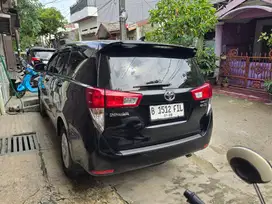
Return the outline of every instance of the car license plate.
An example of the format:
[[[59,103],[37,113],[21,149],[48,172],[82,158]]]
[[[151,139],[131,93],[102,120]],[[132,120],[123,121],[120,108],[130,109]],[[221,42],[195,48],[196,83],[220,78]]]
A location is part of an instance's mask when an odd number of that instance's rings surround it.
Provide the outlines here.
[[[151,121],[158,120],[172,119],[174,118],[183,117],[184,115],[184,104],[182,103],[177,103],[175,104],[169,104],[153,106],[150,106],[150,115]]]

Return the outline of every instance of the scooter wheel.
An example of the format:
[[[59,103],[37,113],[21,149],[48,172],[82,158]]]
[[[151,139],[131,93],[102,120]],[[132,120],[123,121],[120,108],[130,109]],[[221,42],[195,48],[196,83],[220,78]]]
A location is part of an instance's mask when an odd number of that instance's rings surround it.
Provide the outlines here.
[[[21,91],[23,92],[17,92],[16,95],[17,98],[21,98],[25,95],[26,91]]]

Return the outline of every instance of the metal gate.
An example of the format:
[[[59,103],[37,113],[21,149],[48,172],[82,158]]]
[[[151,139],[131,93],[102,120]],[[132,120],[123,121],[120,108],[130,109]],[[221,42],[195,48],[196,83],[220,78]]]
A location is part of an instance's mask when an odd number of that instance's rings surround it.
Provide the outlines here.
[[[238,49],[233,49],[228,52],[225,59],[221,59],[220,72],[220,79],[227,77],[229,82],[229,86],[234,86],[257,90],[264,91],[263,84],[265,80],[272,79],[272,66],[271,68],[272,60],[272,49],[267,56],[267,54],[256,56],[248,56],[248,54],[242,55],[244,54],[238,55]]]

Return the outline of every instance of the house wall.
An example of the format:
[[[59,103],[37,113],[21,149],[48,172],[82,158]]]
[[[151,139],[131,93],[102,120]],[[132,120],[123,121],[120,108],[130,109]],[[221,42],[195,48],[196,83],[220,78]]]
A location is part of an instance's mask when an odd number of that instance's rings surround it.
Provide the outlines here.
[[[127,32],[128,40],[137,40],[137,35],[136,28],[135,30],[129,31]]]
[[[146,33],[151,31],[152,30],[152,26],[146,21],[147,22],[141,23],[142,22],[137,23],[135,37],[137,40],[144,36],[145,36]]]
[[[0,63],[0,101],[3,97],[3,103],[6,103],[8,101],[9,95],[9,82],[7,77],[3,66],[1,60]],[[2,34],[0,34],[0,52],[1,58],[2,56],[5,63],[6,63],[6,59],[4,49],[4,44],[2,40]],[[0,116],[1,114],[1,109],[0,111]],[[1,105],[1,101],[0,103]]]
[[[93,34],[88,34],[86,35],[82,35],[81,38],[82,41],[88,41],[95,40],[98,38]]]
[[[93,28],[98,26],[97,21],[97,17],[91,17],[93,18],[89,18],[85,20],[81,21],[78,23],[79,27],[79,32],[80,40],[84,39],[83,38],[83,36],[88,35],[93,32],[97,32],[96,31],[97,28]]]
[[[71,15],[75,13],[83,10],[84,8],[88,7],[92,8],[91,7],[95,8],[96,4],[96,0],[78,0],[75,4],[70,7],[70,11]]]
[[[220,56],[222,53],[222,45],[223,29],[223,25],[221,24],[217,24],[215,30],[215,52],[216,56],[220,57]]]
[[[98,26],[97,22],[97,18],[96,17],[92,17],[92,18],[87,19],[79,22],[78,25],[79,23],[79,30],[81,34],[85,33],[89,31],[90,31],[90,29]]]
[[[89,7],[90,6],[83,8],[83,9],[72,14],[71,14],[70,18],[71,22],[76,23],[82,20],[83,19],[91,17],[93,17],[97,16],[97,8],[95,7]]]
[[[227,53],[230,49],[234,49],[238,48],[239,49],[239,53],[245,53],[247,52],[248,54],[253,53],[253,46],[254,42],[255,34],[256,21],[254,20],[247,23],[226,23],[223,25],[222,42],[222,51],[223,53]]]
[[[148,18],[149,16],[149,10],[155,7],[156,3],[160,0],[126,0],[126,10],[128,14],[128,17],[127,22],[137,22]],[[119,2],[116,0],[111,3],[107,6],[101,9],[98,8],[100,8],[108,2],[108,0],[100,0],[95,2],[98,9],[98,22],[115,22],[119,21]]]

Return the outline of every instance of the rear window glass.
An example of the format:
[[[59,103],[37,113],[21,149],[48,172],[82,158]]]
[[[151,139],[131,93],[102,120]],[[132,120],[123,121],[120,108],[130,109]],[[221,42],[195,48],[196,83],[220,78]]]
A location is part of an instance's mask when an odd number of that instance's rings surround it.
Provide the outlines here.
[[[49,60],[54,53],[54,51],[34,51],[34,55],[35,57],[47,60]]]
[[[158,83],[169,84],[168,88],[187,88],[196,87],[203,84],[203,78],[195,61],[194,58],[186,59],[171,58],[155,57],[107,57],[110,70],[110,84],[112,89],[123,90],[136,90],[140,88],[135,88],[135,86],[140,86],[148,84]]]

